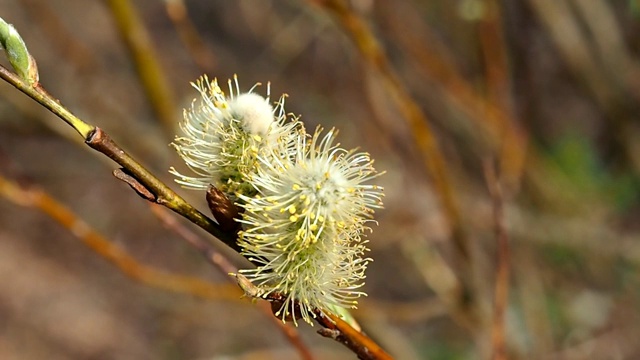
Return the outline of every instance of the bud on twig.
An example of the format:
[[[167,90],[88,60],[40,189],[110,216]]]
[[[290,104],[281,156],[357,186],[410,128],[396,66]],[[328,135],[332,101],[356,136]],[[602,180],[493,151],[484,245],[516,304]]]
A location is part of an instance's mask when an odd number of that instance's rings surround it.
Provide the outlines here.
[[[9,24],[0,17],[0,44],[5,51],[7,57],[16,74],[23,80],[32,86],[38,83],[39,77],[36,63],[29,53],[23,40],[13,25]]]
[[[217,222],[225,232],[237,232],[240,228],[240,224],[234,219],[237,219],[239,215],[238,209],[228,198],[225,194],[212,185],[210,185],[206,194],[206,198],[208,206]]]

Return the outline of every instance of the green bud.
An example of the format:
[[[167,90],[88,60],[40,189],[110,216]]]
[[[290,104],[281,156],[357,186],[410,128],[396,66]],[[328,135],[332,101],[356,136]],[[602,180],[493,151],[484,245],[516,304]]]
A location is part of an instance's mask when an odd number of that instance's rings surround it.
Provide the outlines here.
[[[13,25],[9,24],[0,17],[0,44],[5,50],[6,55],[11,65],[18,76],[27,83],[31,85],[37,84],[39,79],[37,68],[35,61],[28,52],[26,45],[21,37]]]

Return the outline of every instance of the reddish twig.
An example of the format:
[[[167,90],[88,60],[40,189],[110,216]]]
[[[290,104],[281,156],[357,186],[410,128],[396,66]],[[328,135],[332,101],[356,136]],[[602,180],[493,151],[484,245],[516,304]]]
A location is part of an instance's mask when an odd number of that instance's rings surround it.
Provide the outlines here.
[[[393,358],[371,339],[361,332],[356,330],[338,316],[328,312],[324,312],[319,309],[313,309],[315,321],[324,328],[317,331],[322,336],[327,337],[339,342],[344,345],[356,354],[360,359],[367,360],[389,360]],[[271,302],[271,307],[274,312],[278,310],[285,301],[287,296],[278,292],[273,292],[265,294],[257,287],[252,284],[247,278],[240,274],[235,274],[239,285],[247,296],[258,299],[263,299]],[[299,314],[299,303],[294,301],[292,314]]]
[[[508,303],[509,289],[509,241],[504,221],[503,197],[499,179],[496,174],[493,164],[489,162],[485,162],[484,169],[487,184],[492,200],[494,225],[498,251],[497,252],[497,260],[496,281],[494,295],[494,311],[491,338],[492,342],[493,352],[492,359],[497,360],[502,360],[506,359],[505,329],[505,314]]]
[[[206,45],[189,16],[183,0],[172,0],[170,1],[165,1],[165,6],[168,17],[172,22],[183,44],[186,48],[194,62],[206,73],[212,73],[216,66],[216,59],[213,53]]]

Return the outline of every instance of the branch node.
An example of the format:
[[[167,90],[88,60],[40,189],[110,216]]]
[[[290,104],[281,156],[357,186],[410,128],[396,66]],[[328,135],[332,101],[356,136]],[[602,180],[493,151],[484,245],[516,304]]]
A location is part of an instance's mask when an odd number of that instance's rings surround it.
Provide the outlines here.
[[[158,197],[154,194],[147,188],[143,185],[132,175],[124,168],[120,168],[113,171],[113,176],[122,181],[126,183],[141,197],[146,200],[153,202],[158,202]]]
[[[334,329],[322,328],[317,331],[317,333],[324,337],[330,338],[334,340],[338,341],[338,337],[341,335],[341,331]]]

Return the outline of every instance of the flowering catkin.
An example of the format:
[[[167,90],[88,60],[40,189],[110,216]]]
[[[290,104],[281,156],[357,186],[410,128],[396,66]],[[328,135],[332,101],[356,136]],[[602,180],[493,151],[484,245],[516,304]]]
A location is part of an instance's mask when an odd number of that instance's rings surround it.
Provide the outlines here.
[[[301,317],[310,324],[315,310],[326,312],[335,307],[354,308],[359,297],[365,294],[361,291],[368,262],[365,234],[375,209],[382,207],[382,187],[365,183],[378,176],[368,153],[343,150],[335,141],[336,131],[332,129],[324,134],[320,127],[309,137],[295,117],[288,122],[282,97],[273,110],[266,99],[253,93],[240,94],[236,81],[236,93],[226,98],[215,81],[210,83],[204,77],[196,85],[202,96],[201,102],[194,101],[190,110],[185,111],[185,119],[181,126],[186,136],[177,139],[174,145],[187,164],[199,177],[189,177],[176,173],[179,183],[194,189],[206,189],[210,182],[233,198],[242,211],[238,243],[242,253],[258,267],[240,271],[259,288],[262,295],[277,293],[286,299],[276,314],[284,319]]]
[[[288,121],[284,109],[284,95],[273,108],[269,103],[269,93],[266,98],[251,92],[241,94],[235,77],[235,93],[230,79],[229,84],[229,97],[227,98],[219,86],[217,80],[209,81],[205,75],[193,85],[199,92],[201,96],[200,100],[194,99],[190,109],[184,109],[184,117],[180,127],[184,135],[176,138],[173,145],[186,164],[197,176],[185,176],[172,168],[171,172],[177,176],[177,182],[187,188],[205,190],[211,183],[232,198],[237,194],[255,194],[255,189],[245,181],[245,175],[252,173],[259,152],[268,149],[268,153],[277,156],[286,156],[289,144],[294,141],[296,129],[299,125],[297,121]]]
[[[371,260],[363,256],[367,250],[362,237],[366,222],[370,221],[374,208],[381,207],[382,188],[363,183],[377,175],[368,154],[354,151],[347,151],[333,144],[335,133],[333,129],[323,136],[318,128],[309,141],[307,137],[299,137],[296,146],[295,156],[290,163],[275,163],[261,157],[257,172],[250,180],[251,184],[259,190],[259,196],[250,197],[242,196],[242,206],[245,210],[242,222],[246,229],[241,233],[239,242],[245,256],[258,265],[257,269],[244,270],[243,274],[263,288],[266,293],[278,292],[286,295],[286,300],[278,314],[284,318],[293,315],[299,315],[309,322],[313,309],[326,310],[328,306],[355,307],[357,298],[364,294],[358,290],[362,285],[366,265]],[[298,302],[300,310],[296,312],[294,300]]]

